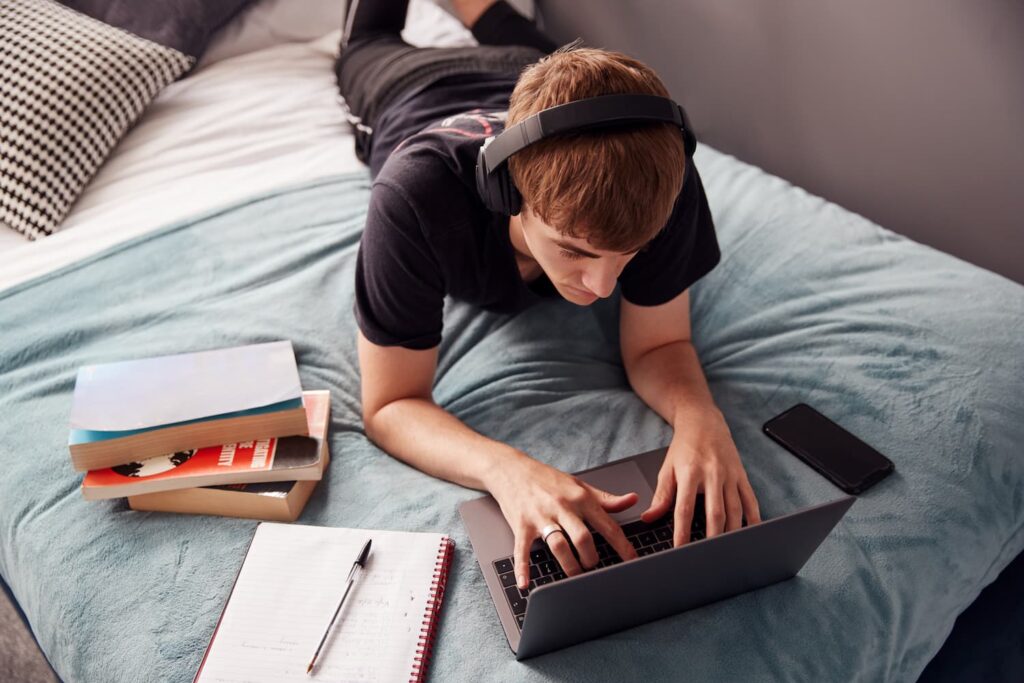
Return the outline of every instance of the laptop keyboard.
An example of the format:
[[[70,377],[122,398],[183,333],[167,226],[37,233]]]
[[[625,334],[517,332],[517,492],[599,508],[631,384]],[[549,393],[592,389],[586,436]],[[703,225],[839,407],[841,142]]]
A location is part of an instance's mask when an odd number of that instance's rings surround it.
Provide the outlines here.
[[[529,571],[531,580],[527,589],[522,590],[517,587],[512,556],[495,560],[493,564],[509,605],[521,630],[525,616],[529,592],[534,588],[567,578],[557,560],[547,547],[537,542],[531,551]],[[670,514],[652,523],[637,521],[621,525],[625,535],[641,557],[672,548],[673,520]],[[592,533],[599,560],[593,569],[619,564],[622,560],[604,537],[598,533]],[[695,514],[691,530],[691,541],[697,541],[706,537],[705,521],[702,509],[700,514]]]

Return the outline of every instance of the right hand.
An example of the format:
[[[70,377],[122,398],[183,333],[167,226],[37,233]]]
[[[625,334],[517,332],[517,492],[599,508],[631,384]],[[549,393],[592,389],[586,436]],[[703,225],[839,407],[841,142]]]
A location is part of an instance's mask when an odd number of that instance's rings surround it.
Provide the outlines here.
[[[503,463],[495,481],[489,488],[500,507],[514,534],[514,567],[517,584],[520,589],[527,589],[529,582],[530,547],[545,527],[552,524],[560,526],[565,533],[551,533],[547,539],[547,545],[567,575],[574,576],[596,565],[599,560],[593,538],[587,524],[604,537],[624,561],[638,556],[620,527],[608,514],[628,509],[638,501],[636,492],[618,495],[600,489],[525,455]],[[579,555],[579,561],[574,557],[569,539]]]

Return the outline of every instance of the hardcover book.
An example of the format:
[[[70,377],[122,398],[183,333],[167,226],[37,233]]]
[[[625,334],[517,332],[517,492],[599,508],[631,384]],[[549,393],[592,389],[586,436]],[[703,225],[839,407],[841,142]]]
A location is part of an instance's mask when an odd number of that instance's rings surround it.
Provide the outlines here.
[[[303,393],[308,430],[312,437],[299,436],[253,440],[176,452],[112,467],[88,472],[84,478],[81,489],[84,497],[91,500],[133,496],[215,485],[308,480],[320,480],[326,463],[327,437],[331,399],[328,391],[312,391]]]
[[[99,469],[206,446],[236,442],[308,434],[300,384],[291,341],[269,343],[81,367],[77,375],[70,421],[69,447],[75,470]]]
[[[133,510],[224,516],[267,521],[292,522],[298,519],[319,481],[305,480],[201,487],[129,496],[128,503]],[[325,471],[329,461],[329,449],[324,449]]]

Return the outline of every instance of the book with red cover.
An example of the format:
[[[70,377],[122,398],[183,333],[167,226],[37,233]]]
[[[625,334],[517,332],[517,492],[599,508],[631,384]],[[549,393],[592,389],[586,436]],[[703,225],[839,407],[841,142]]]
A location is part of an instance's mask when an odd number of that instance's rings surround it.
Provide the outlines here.
[[[319,481],[307,480],[224,485],[181,489],[129,496],[128,501],[129,507],[133,510],[224,516],[268,521],[293,522],[300,516]],[[325,447],[323,453],[325,468],[329,465],[329,449]]]
[[[327,391],[302,392],[310,437],[297,436],[246,441],[177,452],[105,469],[88,471],[80,489],[87,500],[106,499],[205,486],[260,482],[314,480],[321,480],[326,460],[324,454],[330,409],[330,397]]]

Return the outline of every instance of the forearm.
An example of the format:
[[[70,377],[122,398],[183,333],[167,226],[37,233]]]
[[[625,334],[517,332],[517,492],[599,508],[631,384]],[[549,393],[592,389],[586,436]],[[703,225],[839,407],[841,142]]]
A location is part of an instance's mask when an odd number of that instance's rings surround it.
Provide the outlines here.
[[[627,377],[635,392],[654,410],[673,427],[677,427],[683,420],[696,414],[709,413],[719,414],[705,379],[702,367],[694,347],[690,341],[676,341],[649,351],[626,366]]]
[[[492,492],[503,466],[526,455],[512,447],[477,433],[451,414],[431,401],[423,398],[406,398],[391,402],[378,410],[367,427],[368,436],[379,446],[391,455],[428,474],[471,488]]]

